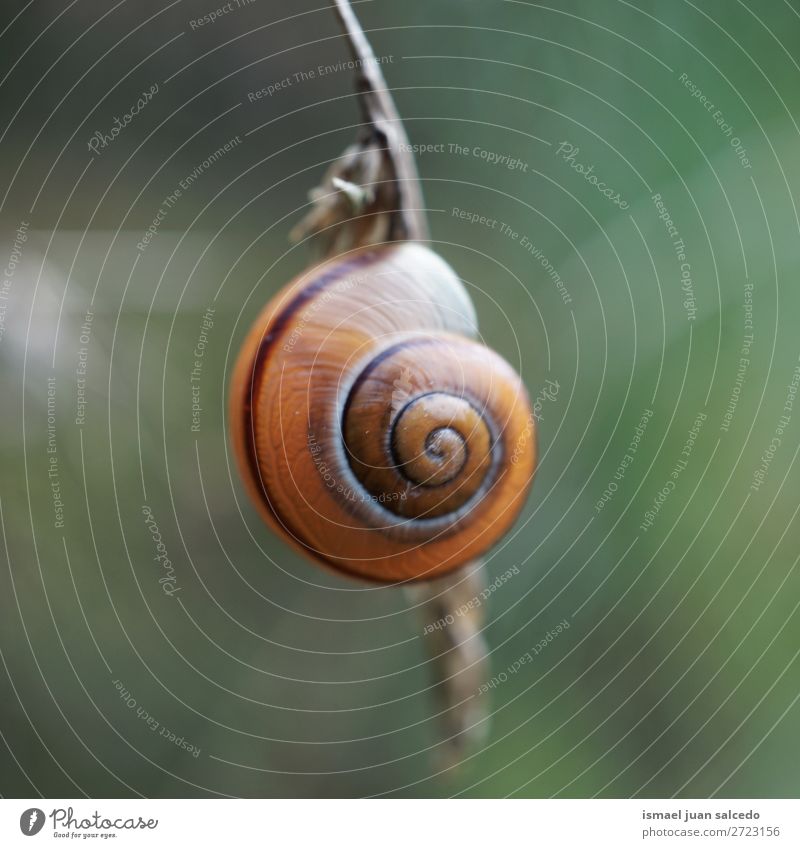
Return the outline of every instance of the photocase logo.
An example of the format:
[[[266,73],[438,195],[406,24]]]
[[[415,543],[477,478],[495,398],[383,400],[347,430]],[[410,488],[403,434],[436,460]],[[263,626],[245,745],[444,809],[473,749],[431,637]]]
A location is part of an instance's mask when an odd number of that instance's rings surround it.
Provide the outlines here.
[[[35,807],[25,810],[20,817],[20,831],[27,836],[34,836],[42,830],[48,817],[52,820],[53,836],[68,838],[111,838],[117,835],[114,831],[155,830],[160,822],[157,818],[127,817],[108,818],[96,810],[81,817],[76,817],[74,807],[55,808],[46,816],[43,810]]]
[[[22,813],[20,820],[20,828],[23,834],[27,836],[32,836],[38,834],[44,825],[45,821],[45,813],[40,808],[30,808]]]

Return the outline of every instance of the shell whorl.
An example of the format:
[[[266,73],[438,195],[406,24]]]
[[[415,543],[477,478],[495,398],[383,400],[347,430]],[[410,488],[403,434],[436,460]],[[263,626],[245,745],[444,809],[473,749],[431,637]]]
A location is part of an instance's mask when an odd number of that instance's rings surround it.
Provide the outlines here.
[[[421,244],[402,242],[356,251],[314,267],[288,286],[269,303],[248,337],[236,367],[231,407],[235,447],[250,493],[265,518],[313,558],[352,575],[385,582],[431,578],[455,569],[484,552],[507,530],[523,505],[535,466],[535,440],[527,396],[515,372],[497,355],[474,340],[476,321],[473,306],[460,281],[446,263]]]

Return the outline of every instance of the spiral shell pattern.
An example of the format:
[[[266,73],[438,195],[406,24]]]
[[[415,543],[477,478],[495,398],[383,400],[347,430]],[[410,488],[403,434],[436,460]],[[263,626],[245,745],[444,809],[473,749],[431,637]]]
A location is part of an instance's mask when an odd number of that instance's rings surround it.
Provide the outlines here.
[[[473,306],[461,282],[445,262],[421,244],[404,242],[356,251],[312,268],[280,292],[267,306],[247,338],[234,373],[230,412],[235,451],[251,496],[267,521],[314,559],[347,574],[385,583],[439,577],[484,553],[509,529],[524,503],[536,464],[535,431],[526,392],[514,370],[497,354],[475,341],[476,321]]]

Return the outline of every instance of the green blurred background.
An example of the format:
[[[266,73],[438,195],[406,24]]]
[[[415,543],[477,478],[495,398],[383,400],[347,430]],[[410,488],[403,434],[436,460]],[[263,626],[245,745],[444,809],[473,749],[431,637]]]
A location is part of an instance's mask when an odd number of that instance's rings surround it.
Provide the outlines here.
[[[419,158],[435,247],[461,275],[476,300],[484,339],[518,368],[532,395],[557,380],[559,393],[543,403],[539,437],[542,460],[532,496],[515,529],[487,561],[489,578],[519,568],[490,598],[486,631],[494,674],[503,673],[563,619],[571,627],[493,692],[487,745],[454,774],[439,774],[430,753],[440,737],[420,621],[401,590],[364,586],[321,572],[270,534],[248,503],[231,462],[225,431],[226,379],[239,344],[262,303],[309,262],[309,251],[287,241],[326,165],[350,143],[360,119],[348,70],[294,77],[350,57],[324,2],[234,4],[212,24],[192,24],[222,2],[14,2],[3,4],[0,160],[2,428],[0,614],[0,793],[4,796],[443,796],[796,796],[800,790],[800,644],[798,550],[800,407],[785,409],[799,359],[800,7],[797,2],[567,0],[561,3],[366,0],[355,4],[415,144],[446,146]],[[163,594],[141,505],[151,508],[174,566],[180,595]],[[204,312],[215,309],[203,361],[201,430],[193,433],[190,377]],[[193,179],[142,250],[137,246],[168,196],[215,151],[236,137],[241,141]],[[686,298],[674,241],[652,198],[659,193],[685,246],[693,303]],[[106,134],[154,84],[153,99],[97,154],[86,146],[96,132]],[[51,457],[56,456],[64,513],[61,528],[52,501]],[[615,478],[647,410],[651,416],[631,463]],[[649,527],[644,517],[670,479],[675,484]],[[521,160],[515,171],[480,158],[480,150]],[[86,360],[85,417],[78,423],[79,370]],[[460,219],[454,208],[498,220],[494,228]],[[688,457],[682,454],[698,414],[707,415]],[[148,728],[147,715],[178,737],[172,742]],[[592,174],[620,195],[622,206],[599,192]],[[753,481],[780,428],[761,486]],[[250,94],[290,78],[290,84],[260,99]],[[563,298],[546,264],[564,281]]]

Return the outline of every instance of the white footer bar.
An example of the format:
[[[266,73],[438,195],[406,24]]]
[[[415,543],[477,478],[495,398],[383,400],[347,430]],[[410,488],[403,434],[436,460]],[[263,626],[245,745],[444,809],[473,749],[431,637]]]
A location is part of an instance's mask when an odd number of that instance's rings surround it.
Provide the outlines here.
[[[793,800],[449,800],[80,800],[4,800],[0,800],[0,846],[79,843],[154,846],[303,846],[391,848],[453,848],[523,846],[574,846],[622,848],[635,845],[668,846],[800,846],[800,802]]]

